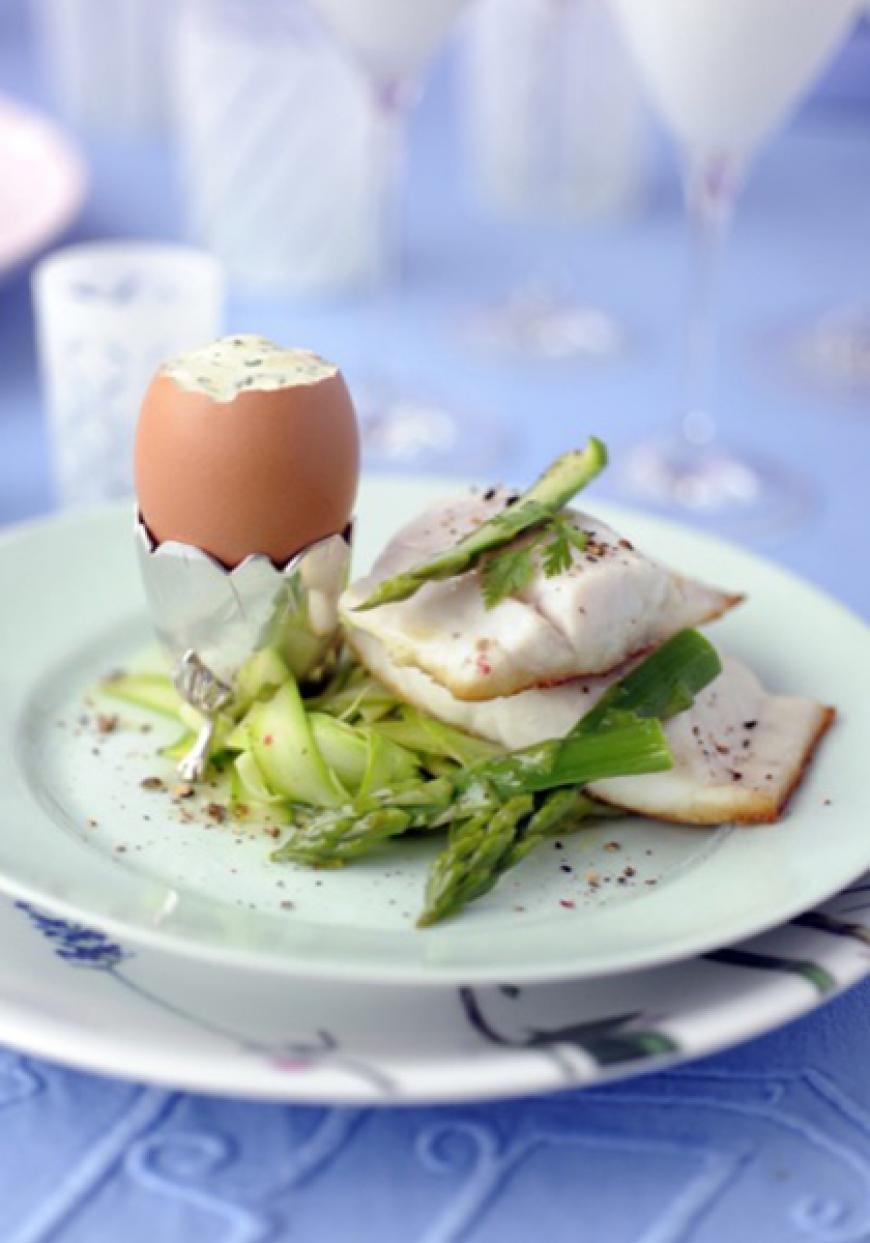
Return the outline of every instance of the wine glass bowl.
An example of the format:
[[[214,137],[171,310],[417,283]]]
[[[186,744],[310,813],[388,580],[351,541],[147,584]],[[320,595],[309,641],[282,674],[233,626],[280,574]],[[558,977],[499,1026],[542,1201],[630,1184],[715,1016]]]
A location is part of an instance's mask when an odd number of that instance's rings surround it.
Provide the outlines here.
[[[747,520],[756,528],[790,519],[806,505],[806,489],[782,467],[735,451],[720,444],[713,400],[716,331],[715,302],[721,254],[747,168],[762,143],[787,117],[814,82],[845,35],[856,10],[856,0],[610,0],[652,104],[673,136],[681,155],[685,204],[692,245],[691,280],[685,344],[685,388],[680,410],[670,432],[638,447],[626,465],[625,484],[629,492],[675,510],[688,510],[716,521]]]
[[[307,0],[336,41],[358,67],[368,87],[378,120],[379,140],[373,159],[378,166],[375,173],[384,192],[382,225],[384,262],[380,275],[381,303],[394,302],[401,269],[402,233],[401,209],[409,119],[419,97],[425,66],[446,35],[465,0],[345,0]],[[456,465],[458,457],[475,448],[483,433],[472,418],[458,416],[435,401],[402,392],[388,365],[378,362],[361,389],[367,394],[360,404],[363,447],[367,460],[380,465],[445,469]],[[385,319],[396,320],[398,313],[394,306],[384,306]]]

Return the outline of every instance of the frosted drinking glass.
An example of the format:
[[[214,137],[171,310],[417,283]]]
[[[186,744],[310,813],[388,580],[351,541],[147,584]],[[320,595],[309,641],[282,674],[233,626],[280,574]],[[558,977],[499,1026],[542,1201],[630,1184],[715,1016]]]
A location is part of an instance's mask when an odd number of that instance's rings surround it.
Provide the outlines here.
[[[222,268],[212,256],[191,248],[157,243],[120,241],[88,243],[56,251],[38,264],[32,277],[39,363],[58,498],[62,505],[79,505],[132,493],[132,449],[135,424],[144,391],[158,364],[169,355],[204,344],[221,333],[224,290]]]

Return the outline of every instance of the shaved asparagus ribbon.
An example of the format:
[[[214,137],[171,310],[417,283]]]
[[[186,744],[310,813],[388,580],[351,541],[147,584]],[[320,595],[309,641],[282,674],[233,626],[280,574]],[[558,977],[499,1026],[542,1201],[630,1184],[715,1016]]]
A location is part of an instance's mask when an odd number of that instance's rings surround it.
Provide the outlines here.
[[[391,839],[414,830],[448,830],[448,841],[430,869],[421,927],[457,914],[466,904],[488,892],[546,837],[571,832],[591,816],[613,814],[584,793],[583,784],[608,777],[662,771],[673,765],[660,722],[692,706],[695,696],[721,671],[717,653],[697,631],[683,631],[618,681],[566,736],[508,753],[401,704],[355,665],[341,666],[322,695],[303,701],[290,674],[274,656],[247,671],[243,696],[219,722],[215,748],[231,767],[231,805],[259,814],[271,824],[292,814],[310,816],[272,856],[317,867],[336,867],[368,854]],[[189,729],[197,724],[163,676],[133,675],[110,678],[102,689],[115,697],[179,718]],[[258,744],[257,726],[269,732],[268,755]],[[308,810],[297,800],[307,795]]]
[[[505,545],[522,533],[541,525],[557,513],[607,465],[607,452],[603,442],[591,436],[585,449],[571,451],[559,457],[517,501],[477,527],[455,545],[428,561],[381,582],[365,600],[354,606],[354,611],[365,611],[412,597],[426,582],[456,577],[474,568],[483,556]]]

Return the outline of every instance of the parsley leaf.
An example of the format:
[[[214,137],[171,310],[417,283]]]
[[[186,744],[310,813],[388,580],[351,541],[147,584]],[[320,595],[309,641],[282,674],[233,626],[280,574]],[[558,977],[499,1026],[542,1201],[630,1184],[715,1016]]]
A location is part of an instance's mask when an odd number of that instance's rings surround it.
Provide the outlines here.
[[[487,608],[493,607],[509,596],[518,594],[530,584],[535,574],[533,555],[540,550],[543,572],[548,579],[569,570],[572,564],[572,548],[583,552],[589,539],[585,531],[575,529],[564,517],[557,515],[549,519],[535,532],[534,536],[520,547],[508,548],[485,559],[482,568],[482,581],[484,601]]]
[[[535,569],[532,557],[533,545],[525,545],[518,548],[507,549],[492,557],[485,559],[481,567],[482,589],[486,608],[490,609],[509,596],[518,594],[529,585],[534,576]]]
[[[544,572],[547,577],[554,577],[570,569],[572,564],[572,548],[582,552],[587,545],[588,537],[584,531],[579,531],[563,518],[556,516],[548,524],[548,534],[552,537],[543,552],[542,560]]]
[[[569,540],[561,529],[555,528],[552,532],[552,538],[545,546],[542,553],[542,564],[545,576],[549,578],[557,576],[570,568],[572,562],[571,547]]]
[[[382,581],[367,598],[355,606],[355,610],[364,611],[409,598],[426,582],[456,577],[476,568],[488,554],[496,552],[522,533],[533,533],[545,524],[548,518],[559,513],[577,492],[591,481],[607,463],[607,453],[603,444],[593,436],[582,451],[572,451],[558,458],[526,492],[517,497],[501,512],[484,521],[457,542],[429,559]]]
[[[585,551],[589,540],[589,535],[586,531],[575,528],[570,523],[559,520],[564,529],[565,535],[575,549],[581,552]]]

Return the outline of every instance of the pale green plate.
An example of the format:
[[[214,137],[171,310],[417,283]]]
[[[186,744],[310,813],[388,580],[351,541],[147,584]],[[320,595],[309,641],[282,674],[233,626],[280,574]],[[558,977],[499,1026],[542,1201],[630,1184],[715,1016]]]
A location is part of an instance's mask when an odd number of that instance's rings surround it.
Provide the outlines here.
[[[103,737],[83,696],[108,669],[144,659],[150,639],[133,555],[130,507],[47,521],[11,532],[0,544],[0,890],[166,951],[241,967],[360,982],[434,984],[596,977],[670,962],[754,935],[826,899],[870,867],[866,788],[870,666],[865,627],[835,602],[775,566],[719,541],[636,513],[594,506],[635,542],[674,566],[750,595],[748,603],[714,628],[714,637],[751,663],[770,688],[816,697],[837,705],[840,717],[782,824],[748,829],[691,830],[626,818],[543,849],[460,919],[423,933],[413,929],[431,845],[411,841],[341,872],[319,873],[268,863],[269,838],[209,823],[200,813],[185,824],[164,794],[141,790],[142,777],[172,772],[154,753],[175,732],[171,724],[142,734],[143,713],[123,712],[122,729]],[[358,513],[358,565],[366,565],[394,529],[447,486],[431,480],[368,479],[363,489]],[[603,879],[593,892],[584,881],[590,868]],[[626,864],[636,869],[629,882],[617,881]]]

